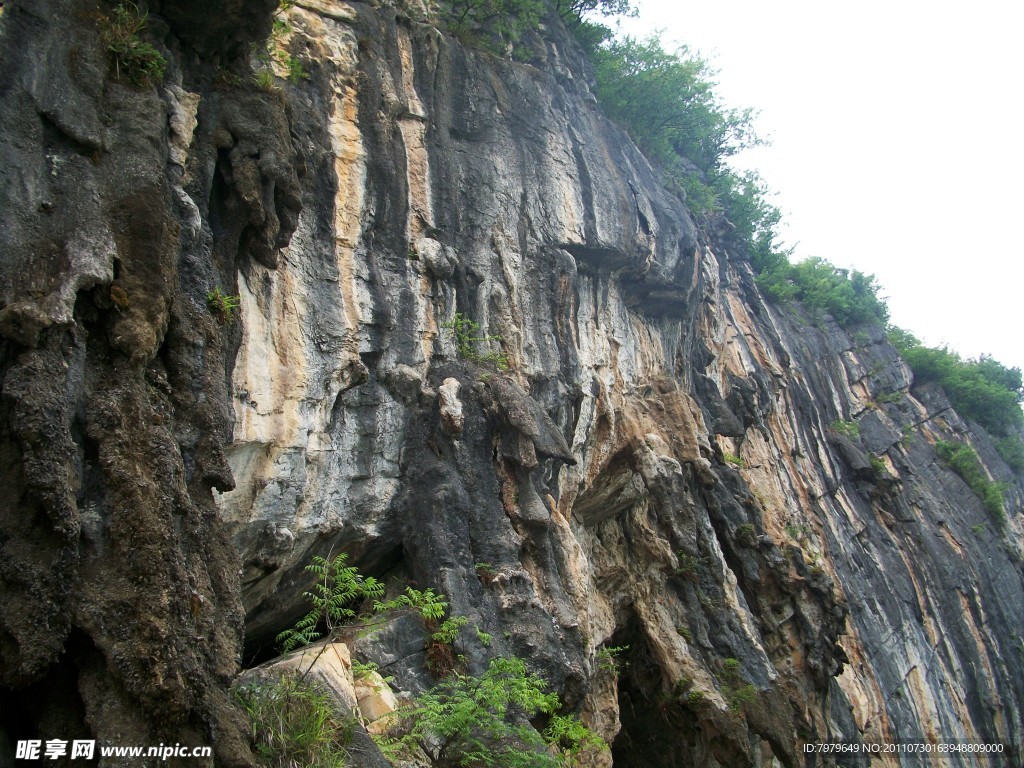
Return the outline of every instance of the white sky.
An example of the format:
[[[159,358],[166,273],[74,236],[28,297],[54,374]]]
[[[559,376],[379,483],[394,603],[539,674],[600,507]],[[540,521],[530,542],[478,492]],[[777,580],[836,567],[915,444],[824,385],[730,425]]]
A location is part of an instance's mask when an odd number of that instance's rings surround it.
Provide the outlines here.
[[[794,259],[818,254],[838,265],[877,275],[894,321],[931,345],[946,344],[966,356],[989,353],[1008,365],[1024,367],[1024,346],[1018,338],[1024,285],[1024,247],[1018,230],[1024,219],[1024,2],[983,0],[969,5],[913,0],[865,0],[855,3],[747,0],[635,0],[641,18],[624,23],[622,30],[638,37],[660,28],[667,47],[679,42],[700,53],[718,70],[719,93],[728,106],[760,110],[756,125],[772,146],[746,152],[739,162],[761,172],[784,215],[783,240],[797,246]]]

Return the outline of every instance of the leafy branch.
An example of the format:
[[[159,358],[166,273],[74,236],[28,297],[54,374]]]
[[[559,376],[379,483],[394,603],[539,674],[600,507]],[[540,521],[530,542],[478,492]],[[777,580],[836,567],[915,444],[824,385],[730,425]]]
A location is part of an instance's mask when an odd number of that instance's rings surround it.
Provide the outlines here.
[[[448,605],[442,594],[437,594],[430,588],[421,591],[407,586],[404,593],[391,600],[385,601],[376,601],[373,607],[374,613],[382,613],[406,607],[415,608],[426,622],[435,622],[443,618]]]
[[[384,585],[372,577],[362,577],[355,567],[346,567],[347,555],[342,552],[331,561],[317,555],[305,569],[319,577],[312,591],[303,593],[312,606],[311,610],[291,628],[279,634],[276,639],[285,653],[321,638],[320,625],[325,624],[329,634],[344,620],[354,618],[356,613],[350,606],[362,599],[383,596]]]

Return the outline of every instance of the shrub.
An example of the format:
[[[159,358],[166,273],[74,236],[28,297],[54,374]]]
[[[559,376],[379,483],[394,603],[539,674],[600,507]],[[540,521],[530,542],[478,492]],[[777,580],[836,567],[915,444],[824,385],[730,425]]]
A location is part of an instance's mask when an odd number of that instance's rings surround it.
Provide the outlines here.
[[[754,525],[750,523],[745,523],[740,525],[736,528],[735,535],[736,542],[742,547],[747,548],[752,548],[756,547],[758,542],[756,529]]]
[[[352,660],[352,671],[354,679],[361,679],[367,677],[372,674],[379,672],[379,665],[373,662],[363,663],[356,660]]]
[[[391,600],[385,601],[375,601],[373,608],[374,612],[381,613],[405,607],[413,608],[418,611],[426,623],[436,622],[443,618],[448,605],[444,595],[435,593],[431,588],[424,590],[418,590],[408,585],[403,594]]]
[[[743,468],[745,465],[743,459],[736,455],[724,451],[723,456],[724,461],[739,468]]]
[[[880,288],[873,275],[867,275],[856,270],[849,270],[836,267],[826,260],[818,257],[811,257],[794,264],[782,259],[761,270],[756,282],[759,288],[772,300],[782,303],[797,298],[814,316],[826,311],[843,328],[867,323],[884,325],[888,318],[888,307],[878,295]]]
[[[554,9],[563,20],[571,24],[577,24],[583,22],[584,18],[590,14],[595,12],[603,16],[636,16],[637,12],[632,6],[631,0],[554,0]]]
[[[683,47],[673,51],[666,51],[656,35],[640,41],[629,36],[606,41],[592,53],[598,99],[608,115],[626,129],[641,148],[678,179],[686,175],[711,177],[722,171],[724,159],[743,149],[759,143],[752,129],[753,111],[727,109],[715,94],[714,72],[703,59]]]
[[[166,66],[166,59],[153,45],[140,39],[140,34],[146,27],[147,14],[141,12],[138,6],[130,0],[122,0],[114,8],[111,16],[102,16],[100,22],[100,35],[114,66],[115,76],[119,79],[123,78],[133,86],[141,88],[155,85],[163,79]]]
[[[494,581],[497,576],[497,570],[492,564],[485,562],[479,562],[475,564],[475,571],[478,578],[484,586],[488,586]]]
[[[805,526],[793,524],[787,524],[784,529],[788,536],[795,541],[799,541],[810,533]]]
[[[477,639],[484,648],[489,648],[493,641],[493,635],[484,631],[478,626],[474,628]]]
[[[253,74],[253,81],[256,86],[266,91],[273,91],[277,87],[275,82],[273,72],[268,69],[260,69]]]
[[[207,293],[207,308],[221,324],[229,324],[233,322],[235,315],[239,309],[240,305],[240,297],[236,295],[225,295],[218,286]]]
[[[289,53],[286,47],[286,39],[292,28],[285,15],[294,5],[293,0],[287,0],[279,4],[274,16],[271,34],[265,43],[253,45],[253,54],[263,67],[254,74],[254,81],[260,88],[270,91],[276,88],[273,72],[271,68],[272,62],[276,62],[287,71],[286,79],[296,84],[310,77],[301,59]]]
[[[384,594],[384,585],[372,577],[363,577],[355,567],[346,567],[347,555],[341,553],[332,562],[316,555],[306,569],[319,577],[313,591],[303,593],[312,606],[311,610],[291,628],[280,633],[276,638],[283,654],[321,638],[323,627],[329,633],[341,623],[356,618],[355,604],[366,599],[379,598]],[[468,621],[463,615],[444,618],[449,604],[443,594],[436,593],[431,589],[419,590],[407,585],[404,593],[390,600],[375,599],[372,608],[374,613],[384,613],[405,608],[417,611],[423,620],[428,636],[426,651],[426,663],[435,676],[444,676],[453,670],[459,658],[455,653],[454,644]],[[477,629],[477,638],[484,646],[489,645],[492,636]]]
[[[615,647],[606,647],[599,649],[596,655],[597,668],[602,671],[617,675],[623,663],[619,661],[618,656],[629,649],[629,645]]]
[[[1024,443],[1018,435],[1009,435],[996,441],[996,449],[1000,455],[1009,467],[1018,473],[1024,472]]]
[[[829,425],[829,429],[836,433],[844,436],[851,440],[858,440],[860,436],[860,431],[859,426],[856,422],[845,420],[836,421]]]
[[[350,741],[354,726],[354,719],[340,714],[330,696],[312,682],[290,673],[275,682],[261,681],[246,684],[236,690],[236,696],[252,723],[252,743],[260,765],[269,768],[293,768],[297,766],[316,766],[324,768],[342,768],[346,763],[345,745]]]
[[[703,558],[681,551],[677,553],[678,566],[675,570],[675,575],[688,580],[695,582],[699,581],[699,568]]]
[[[881,457],[872,454],[867,457],[875,475],[878,476],[884,475],[888,470],[886,463]]]
[[[687,705],[692,709],[698,709],[704,706],[707,702],[707,696],[705,692],[698,689],[689,690],[686,700]]]
[[[699,215],[707,215],[721,209],[722,205],[719,196],[714,189],[703,181],[697,173],[685,173],[676,178],[685,195],[685,202],[690,211]]]
[[[954,441],[938,441],[935,445],[936,452],[942,460],[952,468],[981,500],[987,512],[1001,527],[1005,522],[1005,511],[1003,505],[1003,486],[989,479],[976,453],[970,446]]]
[[[925,346],[911,334],[894,326],[889,326],[889,341],[895,346],[914,373],[915,383],[936,383],[941,387],[958,413],[975,421],[995,436],[1007,436],[1024,426],[1024,415],[1019,405],[1024,399],[1021,369],[1006,367],[991,357],[983,355],[976,359],[965,359],[946,348],[931,348]]]
[[[661,166],[669,184],[683,190],[689,210],[698,215],[724,213],[733,227],[726,241],[746,252],[758,272],[789,268],[788,253],[777,244],[777,229],[782,213],[769,200],[769,190],[756,173],[738,171],[728,166],[727,159],[741,150],[762,144],[753,129],[753,110],[727,108],[716,95],[715,73],[706,62],[683,47],[674,51],[666,50],[656,35],[641,41],[630,37],[614,39],[610,30],[599,25],[583,23],[576,30],[594,65],[598,98],[606,113],[629,133],[645,154]],[[770,292],[777,298],[784,298],[784,279]]]
[[[758,277],[757,284],[768,299],[779,303],[798,299],[815,315],[827,311],[843,328],[865,323],[885,324],[889,315],[886,304],[878,295],[880,288],[872,275],[839,268],[820,258],[810,258],[793,265],[788,261],[792,250],[783,249],[777,241],[781,212],[769,199],[768,189],[756,173],[736,171],[726,161],[736,153],[762,143],[753,129],[753,110],[727,108],[716,95],[715,73],[703,59],[686,49],[666,50],[657,35],[640,40],[631,37],[615,38],[607,27],[580,21],[573,28],[592,61],[597,85],[596,94],[605,112],[631,135],[643,152],[662,167],[668,183],[683,190],[689,210],[698,215],[724,213],[733,227],[724,240],[747,254]],[[569,9],[564,15],[570,19],[574,7],[608,7],[612,13],[629,12],[628,2],[557,0],[556,7]]]
[[[502,55],[511,52],[514,59],[523,60],[529,58],[529,52],[517,46],[523,36],[539,27],[547,11],[548,3],[543,0],[437,0],[436,8],[440,20],[461,43]],[[550,6],[587,49],[592,51],[598,44],[610,38],[613,33],[608,28],[585,20],[589,16],[596,14],[601,16],[636,15],[630,0],[553,0]]]
[[[431,638],[437,642],[448,644],[453,644],[456,640],[462,629],[467,623],[467,618],[463,616],[455,616],[447,619],[442,623],[436,632],[432,633]]]
[[[448,603],[443,595],[435,593],[432,589],[420,590],[407,586],[404,593],[391,600],[385,601],[376,601],[373,606],[374,612],[379,613],[406,607],[414,609],[420,613],[429,635],[426,651],[427,664],[434,675],[441,676],[451,671],[454,667],[457,660],[454,645],[462,629],[469,622],[465,616],[455,616],[444,619]],[[478,630],[477,636],[487,635]]]
[[[411,706],[397,710],[387,734],[374,737],[384,753],[392,761],[412,758],[418,748],[426,755],[432,766],[457,766],[468,768],[479,766],[514,766],[524,768],[558,768],[575,765],[580,756],[590,750],[606,748],[602,741],[575,718],[554,715],[561,704],[556,693],[547,693],[545,681],[527,671],[524,661],[517,658],[495,658],[480,678],[456,673],[416,699]],[[524,722],[539,713],[553,715],[542,735]]]
[[[462,629],[468,622],[466,616],[454,616],[448,618],[438,626],[428,623],[428,630],[432,629],[426,651],[426,658],[427,666],[437,678],[448,674],[454,669],[459,658],[456,654],[454,645],[460,634]]]
[[[493,53],[504,54],[507,49],[514,47],[525,33],[538,27],[545,9],[544,0],[440,0],[439,6],[441,16],[449,31],[464,44],[482,48]]]
[[[724,659],[722,676],[723,686],[723,693],[732,711],[739,711],[756,698],[757,688],[743,679],[740,670],[740,662],[734,658]]]
[[[299,58],[289,55],[284,60],[284,64],[288,71],[288,77],[289,81],[296,84],[300,82],[304,79],[310,79],[309,73],[305,70],[305,66]]]
[[[451,322],[442,325],[452,333],[458,354],[462,358],[474,363],[494,365],[499,371],[507,371],[510,366],[507,358],[503,353],[491,352],[480,353],[478,349],[479,345],[494,342],[501,343],[501,336],[479,335],[481,325],[461,313],[456,312]]]

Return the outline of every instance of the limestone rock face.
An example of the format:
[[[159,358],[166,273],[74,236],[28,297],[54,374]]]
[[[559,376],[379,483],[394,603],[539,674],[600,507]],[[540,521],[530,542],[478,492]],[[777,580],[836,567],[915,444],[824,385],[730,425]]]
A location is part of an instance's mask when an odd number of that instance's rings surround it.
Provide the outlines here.
[[[0,212],[0,372],[4,495],[0,512],[0,737],[103,738],[114,744],[215,743],[218,765],[249,765],[245,726],[227,693],[239,663],[273,655],[274,637],[306,612],[310,558],[346,552],[365,574],[439,590],[468,624],[456,646],[472,673],[497,654],[518,654],[611,744],[604,766],[795,766],[807,741],[998,740],[1018,759],[1024,738],[1024,678],[1021,486],[980,429],[958,417],[940,392],[920,387],[877,327],[850,334],[824,319],[766,303],[741,252],[692,217],[623,133],[599,113],[581,53],[556,23],[535,36],[527,64],[464,48],[405,4],[301,0],[288,10],[287,48],[310,76],[267,92],[218,71],[271,24],[272,3],[211,5],[171,0],[151,4],[150,33],[170,63],[162,86],[138,91],[115,80],[84,0],[15,0],[0,19],[7,88],[0,95],[5,157]],[[407,615],[352,646],[410,693],[430,685],[425,627]],[[995,481],[1006,483],[1007,526],[1000,529],[967,486],[936,459],[934,442],[952,437],[972,443]],[[450,326],[457,312],[481,325],[471,355],[461,355]],[[238,298],[239,310],[219,319],[209,306],[213,289]],[[969,755],[952,755],[949,765],[976,765]],[[834,426],[856,421],[857,438]]]
[[[458,396],[461,385],[457,378],[446,378],[438,390],[439,396],[439,409],[442,429],[450,435],[457,437],[462,431],[465,421],[462,404]]]
[[[99,35],[111,8],[77,0],[7,3],[0,18],[0,63],[5,74],[0,103],[2,150],[0,230],[0,447],[4,493],[0,511],[0,724],[6,738],[94,738],[113,745],[176,743],[213,746],[219,765],[249,765],[248,727],[227,691],[241,657],[243,624],[236,552],[213,501],[211,489],[229,490],[234,484],[223,450],[233,420],[224,395],[226,364],[237,346],[240,327],[210,314],[209,292],[233,295],[237,269],[274,259],[296,223],[301,157],[293,148],[285,100],[251,89],[211,90],[194,55],[182,55],[174,19],[151,15],[144,34],[168,60],[168,76],[161,88],[136,88],[119,79]],[[220,22],[240,30],[252,22],[269,30],[271,9],[241,2],[220,9]]]

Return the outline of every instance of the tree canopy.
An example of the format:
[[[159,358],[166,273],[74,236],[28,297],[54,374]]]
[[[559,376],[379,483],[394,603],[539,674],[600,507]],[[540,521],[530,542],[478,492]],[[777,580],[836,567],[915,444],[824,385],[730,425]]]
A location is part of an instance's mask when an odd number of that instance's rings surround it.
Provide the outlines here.
[[[684,47],[674,51],[666,51],[657,37],[640,40],[630,37],[608,40],[592,53],[599,100],[609,116],[624,126],[641,148],[672,173],[685,173],[688,167],[712,179],[725,172],[724,161],[741,149],[758,144],[751,124],[752,110],[726,109],[715,93],[714,72],[704,60]]]

